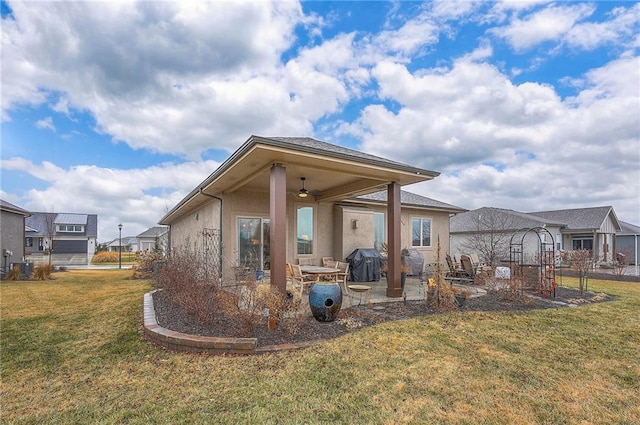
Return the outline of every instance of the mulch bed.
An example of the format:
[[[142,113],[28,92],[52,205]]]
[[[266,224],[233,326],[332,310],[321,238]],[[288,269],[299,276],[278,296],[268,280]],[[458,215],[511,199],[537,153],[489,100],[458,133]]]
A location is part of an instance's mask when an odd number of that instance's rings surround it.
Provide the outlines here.
[[[228,337],[256,337],[258,347],[330,339],[360,328],[384,322],[440,313],[437,309],[427,305],[426,301],[401,301],[389,303],[373,304],[365,306],[343,308],[335,321],[327,323],[317,321],[311,315],[302,317],[295,322],[296,326],[277,326],[275,330],[269,330],[264,318],[251,329],[239,329],[237,323],[224,317],[218,317],[209,325],[204,325],[186,313],[178,306],[171,302],[164,292],[160,291],[153,294],[157,320],[161,326],[180,332],[194,335]],[[569,304],[584,304],[614,300],[612,296],[587,292],[582,294],[577,290],[561,287],[557,287],[556,297],[551,299],[543,299],[532,294],[517,300],[505,299],[502,293],[490,292],[484,296],[467,299],[459,311],[525,311],[537,309],[560,308]]]

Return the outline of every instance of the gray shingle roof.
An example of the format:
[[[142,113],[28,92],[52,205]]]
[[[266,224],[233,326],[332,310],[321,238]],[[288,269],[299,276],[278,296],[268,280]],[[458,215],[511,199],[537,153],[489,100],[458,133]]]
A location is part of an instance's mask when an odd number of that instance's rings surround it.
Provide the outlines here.
[[[613,210],[611,206],[596,207],[572,209],[533,212],[529,214],[546,219],[565,223],[568,230],[599,230],[611,212],[613,215]],[[617,219],[614,213],[613,219],[617,224]]]
[[[621,229],[622,230],[616,234],[620,235],[640,235],[640,226],[637,226],[626,222],[620,221]]]
[[[4,200],[0,199],[0,209],[4,211],[10,212],[21,215],[26,216],[24,217],[31,215],[31,213],[30,212],[11,203]]]
[[[519,229],[541,227],[547,225],[561,226],[564,224],[554,220],[550,220],[530,214],[520,212],[512,210],[486,207],[454,215],[450,220],[450,233],[462,233],[478,231],[478,216],[491,217],[491,222],[496,223],[496,230],[509,231],[515,231]]]
[[[401,190],[401,204],[405,206],[413,206],[444,210],[454,212],[460,212],[465,211],[465,209],[410,192]],[[387,191],[381,191],[363,195],[353,198],[356,200],[365,200],[383,203],[387,203]]]
[[[440,173],[428,170],[420,170],[414,167],[398,162],[359,151],[307,137],[258,137],[262,141],[277,141],[285,144],[290,148],[296,147],[322,154],[332,154],[335,156],[341,156],[351,160],[364,161],[397,168],[405,168],[422,172],[423,174],[436,176]]]
[[[168,232],[170,227],[166,226],[154,226],[137,235],[137,238],[153,238],[158,237]]]

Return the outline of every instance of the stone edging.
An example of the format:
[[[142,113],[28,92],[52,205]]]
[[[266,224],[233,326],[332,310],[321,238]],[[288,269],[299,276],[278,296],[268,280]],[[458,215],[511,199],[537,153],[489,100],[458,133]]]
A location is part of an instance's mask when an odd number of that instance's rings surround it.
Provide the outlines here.
[[[257,338],[210,337],[187,334],[171,330],[158,325],[153,302],[152,292],[144,294],[143,306],[144,336],[155,344],[174,350],[214,354],[258,354],[309,347],[318,344],[322,340],[316,340],[293,344],[286,344],[257,347]]]

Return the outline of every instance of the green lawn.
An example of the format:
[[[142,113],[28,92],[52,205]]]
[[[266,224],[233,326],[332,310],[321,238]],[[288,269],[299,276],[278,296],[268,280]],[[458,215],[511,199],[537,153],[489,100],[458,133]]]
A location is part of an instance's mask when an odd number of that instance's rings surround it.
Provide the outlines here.
[[[308,349],[258,356],[210,356],[163,351],[141,339],[142,295],[150,289],[149,282],[130,279],[131,271],[106,271],[72,271],[54,274],[55,280],[40,282],[2,282],[0,287],[1,317],[1,423],[6,424],[220,423],[281,424],[317,423],[538,424],[637,424],[640,417],[640,284],[590,280],[590,289],[617,296],[617,301],[581,307],[527,312],[455,313],[429,316],[367,328]],[[575,284],[575,280],[564,278],[564,283]]]

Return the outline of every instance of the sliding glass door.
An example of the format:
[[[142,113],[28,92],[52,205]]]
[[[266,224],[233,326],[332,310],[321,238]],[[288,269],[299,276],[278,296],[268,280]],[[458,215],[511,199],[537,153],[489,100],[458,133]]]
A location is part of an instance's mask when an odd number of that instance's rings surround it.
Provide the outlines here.
[[[240,217],[238,221],[238,262],[240,266],[247,267],[257,270],[270,270],[270,223],[269,219],[255,218],[248,218]]]

